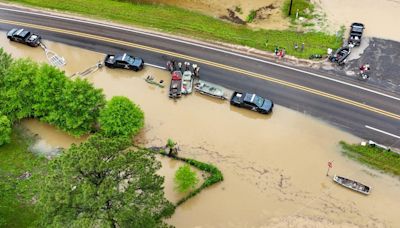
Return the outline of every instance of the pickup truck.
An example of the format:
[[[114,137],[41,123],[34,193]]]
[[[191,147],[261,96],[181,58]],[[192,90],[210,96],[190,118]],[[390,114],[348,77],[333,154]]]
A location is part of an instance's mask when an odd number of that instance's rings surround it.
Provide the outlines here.
[[[104,62],[106,67],[113,68],[120,68],[127,69],[135,71],[138,71],[143,69],[144,63],[143,59],[138,57],[133,57],[129,55],[126,53],[122,54],[120,54],[114,55],[108,54],[105,58]]]
[[[261,97],[253,93],[248,93],[234,92],[231,97],[230,104],[239,107],[244,108],[264,114],[268,114],[268,113],[272,112],[273,107],[274,105],[273,101]]]
[[[39,46],[41,41],[41,37],[38,35],[34,34],[31,32],[27,30],[15,28],[13,28],[7,33],[7,37],[9,40],[17,42],[28,45],[28,46],[35,47]]]
[[[352,23],[350,29],[350,33],[348,42],[349,44],[353,44],[354,46],[358,46],[360,45],[363,32],[363,31],[365,28],[363,24],[361,23]]]

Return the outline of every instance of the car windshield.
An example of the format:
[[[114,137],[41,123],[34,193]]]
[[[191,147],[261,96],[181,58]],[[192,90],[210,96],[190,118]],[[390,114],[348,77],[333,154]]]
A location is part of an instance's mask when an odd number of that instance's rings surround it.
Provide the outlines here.
[[[255,96],[254,98],[254,102],[258,107],[262,107],[263,103],[264,103],[264,99],[258,96]]]

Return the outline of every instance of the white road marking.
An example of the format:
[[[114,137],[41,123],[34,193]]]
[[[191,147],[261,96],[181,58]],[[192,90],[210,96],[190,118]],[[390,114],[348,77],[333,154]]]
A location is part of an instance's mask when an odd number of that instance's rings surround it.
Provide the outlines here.
[[[65,17],[53,15],[48,15],[40,13],[34,12],[29,12],[21,10],[11,9],[0,7],[0,10],[23,13],[26,14],[37,15],[51,18],[55,18],[67,21],[70,21],[82,23],[94,25],[126,31],[145,35],[155,37],[162,39],[169,40],[176,42],[211,50],[227,54],[268,64],[291,70],[299,72],[327,80],[342,84],[362,90],[379,95],[399,101],[400,101],[400,98],[377,91],[353,84],[335,79],[325,76],[310,72],[279,64],[265,60],[249,56],[244,55],[230,51],[225,50],[204,45],[187,41],[165,36],[137,30],[120,27],[114,25],[110,25],[98,22],[90,21],[86,19],[84,20]]]
[[[166,70],[166,67],[164,67],[152,64],[146,63],[144,64],[150,66],[155,67],[161,69]]]
[[[373,127],[366,125],[365,126],[366,128],[382,133],[393,137],[396,138],[400,139],[400,136],[390,133],[387,132]]]

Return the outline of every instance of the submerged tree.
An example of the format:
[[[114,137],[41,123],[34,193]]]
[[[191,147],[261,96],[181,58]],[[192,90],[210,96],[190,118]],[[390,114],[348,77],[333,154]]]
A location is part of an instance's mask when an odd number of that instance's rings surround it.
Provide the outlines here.
[[[103,133],[107,136],[132,136],[138,133],[140,129],[144,126],[144,115],[141,109],[126,97],[119,96],[115,96],[108,102],[105,108],[101,110],[99,120],[101,129]]]
[[[40,226],[45,227],[49,226],[53,227],[156,227],[165,226],[161,218],[172,216],[175,207],[164,197],[163,186],[164,179],[155,173],[161,166],[160,162],[156,161],[154,154],[146,150],[139,149],[133,150],[128,148],[130,144],[128,138],[108,138],[98,135],[94,135],[88,141],[78,146],[74,145],[59,157],[51,161],[49,173],[45,180],[45,184],[39,198]]]
[[[176,171],[175,178],[174,180],[176,185],[176,190],[182,193],[194,189],[199,181],[199,179],[197,177],[195,172],[191,170],[189,165],[183,165]]]

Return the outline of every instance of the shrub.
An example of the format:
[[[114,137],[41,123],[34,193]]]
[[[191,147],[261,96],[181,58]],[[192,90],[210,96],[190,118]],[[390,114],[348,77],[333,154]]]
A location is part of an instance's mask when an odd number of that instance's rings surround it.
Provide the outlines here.
[[[253,22],[256,17],[257,13],[255,10],[251,10],[248,16],[247,17],[246,22],[249,23]]]
[[[99,121],[101,130],[106,136],[132,136],[138,133],[144,125],[144,115],[141,109],[127,98],[126,97],[116,96],[111,99],[103,110],[101,110]]]
[[[195,188],[195,187],[199,181],[199,179],[197,177],[195,172],[191,170],[189,165],[184,165],[180,167],[176,172],[174,182],[175,180],[176,187],[175,187],[177,191],[183,193]]]
[[[0,116],[0,146],[1,146],[10,142],[11,131],[12,131],[11,127],[11,123],[7,116],[1,115]]]

